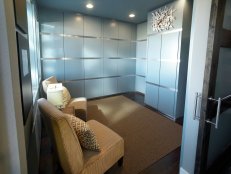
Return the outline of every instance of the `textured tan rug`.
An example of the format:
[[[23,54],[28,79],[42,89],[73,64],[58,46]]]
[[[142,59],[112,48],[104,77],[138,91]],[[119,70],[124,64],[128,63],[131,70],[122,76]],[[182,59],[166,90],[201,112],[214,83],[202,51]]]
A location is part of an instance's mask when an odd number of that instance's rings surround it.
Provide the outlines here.
[[[108,172],[111,173],[137,174],[175,149],[180,146],[181,142],[182,127],[170,120],[162,116],[157,113],[150,110],[123,96],[116,96],[103,99],[88,101],[88,120],[94,119],[104,124],[112,129],[124,138],[125,144],[125,149],[124,164],[122,168],[116,167]]]

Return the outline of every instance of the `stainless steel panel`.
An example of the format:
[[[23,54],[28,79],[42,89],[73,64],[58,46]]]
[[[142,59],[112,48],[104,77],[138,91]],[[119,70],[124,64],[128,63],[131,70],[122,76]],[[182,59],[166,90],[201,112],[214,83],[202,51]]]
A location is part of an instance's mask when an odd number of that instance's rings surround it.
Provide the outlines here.
[[[139,75],[146,76],[147,65],[147,61],[142,59],[137,59],[136,62],[136,74]]]
[[[58,36],[50,35],[41,35],[41,53],[42,58],[60,58],[64,57],[63,48],[63,38]]]
[[[64,34],[77,35],[83,35],[83,16],[81,14],[71,13],[64,13]]]
[[[83,57],[83,38],[66,37],[64,39],[64,51],[65,57],[70,58],[79,58]]]
[[[135,75],[136,67],[136,60],[132,59],[119,59],[118,62],[118,74],[121,75]]]
[[[147,39],[147,22],[143,22],[145,23],[138,24],[137,27],[137,40],[140,40]]]
[[[143,41],[141,42],[137,42],[136,49],[136,57],[139,58],[146,58],[147,48],[147,41]],[[151,51],[150,49],[149,51]]]
[[[76,82],[66,82],[62,84],[68,89],[70,93],[72,98],[79,97],[85,97],[84,86],[84,81],[76,81],[78,82],[74,81]]]
[[[78,59],[74,60],[65,60],[65,80],[70,80],[83,79],[84,77],[83,61],[84,60]]]
[[[102,57],[102,41],[100,39],[88,38],[84,38],[84,57],[92,57],[97,58]]]
[[[147,56],[148,59],[160,59],[161,57],[160,58],[161,54],[160,56],[161,48],[161,35],[159,34],[155,35],[153,35],[148,37],[148,41]]]
[[[103,95],[110,95],[118,93],[118,89],[117,85],[118,87],[117,82],[117,78],[107,78],[103,79]]]
[[[175,32],[173,33],[163,34],[162,37],[162,42],[161,55],[161,59],[177,59],[178,57],[179,40],[179,33],[181,32]]]
[[[225,12],[224,16],[223,27],[224,28],[228,30],[231,30],[231,0],[226,0]]]
[[[177,72],[177,67],[178,63],[176,62],[161,62],[160,75],[160,85],[172,88],[176,88]]]
[[[117,21],[113,20],[104,19],[103,22],[103,37],[110,38],[118,38],[118,31],[119,25]]]
[[[124,39],[131,40],[132,35],[131,32],[131,24],[123,22],[119,22],[119,39]]]
[[[101,23],[102,23],[100,18],[96,17],[88,16],[84,16],[84,35],[87,36],[91,36],[100,37],[102,36],[102,32]]]
[[[125,58],[131,57],[131,42],[127,41],[119,41],[118,46],[118,57]]]
[[[135,76],[128,76],[126,77],[119,77],[118,80],[118,92],[121,93],[125,92],[134,91],[135,83]]]
[[[145,98],[145,103],[148,105],[154,107],[152,108],[157,108],[158,106],[158,97],[159,99],[158,94],[158,87],[150,84],[146,83],[146,87]]]
[[[84,62],[84,68],[85,78],[91,78],[102,77],[103,63],[103,59],[85,59]]]
[[[103,95],[103,79],[98,79],[94,80],[85,80],[85,95],[87,98],[91,98],[98,97]]]
[[[112,57],[118,57],[118,41],[116,40],[108,40],[104,39],[104,44],[103,53],[104,51],[103,56],[107,58]]]
[[[43,75],[43,79],[45,79],[51,76],[56,76],[57,80],[59,81],[63,81],[64,79],[64,61],[62,60],[43,60],[42,63]]]
[[[149,82],[156,83],[154,84],[159,84],[159,76],[160,66],[160,62],[158,61],[148,60],[147,63],[147,71],[146,80]]]
[[[59,11],[49,10],[51,9],[40,8],[39,11],[39,15],[40,31],[42,32],[51,33],[55,33],[62,34],[63,32],[63,13]]]
[[[140,92],[144,94],[146,89],[145,77],[142,77],[136,76],[135,85],[135,91]]]
[[[159,91],[159,97],[158,110],[165,114],[167,114],[167,115],[172,117],[174,120],[175,116],[175,111],[174,113],[175,107],[175,92],[169,90],[165,88],[161,88],[160,86]]]
[[[117,76],[118,74],[117,68],[118,64],[117,66],[119,60],[117,59],[104,59],[103,67],[104,65],[103,71],[103,75],[104,77],[113,76]]]

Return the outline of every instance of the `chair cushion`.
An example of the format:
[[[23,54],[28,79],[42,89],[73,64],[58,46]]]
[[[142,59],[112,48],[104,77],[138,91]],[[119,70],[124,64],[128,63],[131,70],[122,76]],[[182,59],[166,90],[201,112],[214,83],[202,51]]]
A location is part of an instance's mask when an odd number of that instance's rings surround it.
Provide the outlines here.
[[[64,109],[69,102],[70,102],[71,98],[71,96],[67,88],[63,86],[62,88],[63,90],[63,107]]]
[[[78,138],[82,147],[88,150],[96,151],[100,151],[100,147],[98,143],[94,132],[90,128],[87,123],[80,119],[72,115],[66,114],[67,117],[69,122],[72,126],[77,135]]]

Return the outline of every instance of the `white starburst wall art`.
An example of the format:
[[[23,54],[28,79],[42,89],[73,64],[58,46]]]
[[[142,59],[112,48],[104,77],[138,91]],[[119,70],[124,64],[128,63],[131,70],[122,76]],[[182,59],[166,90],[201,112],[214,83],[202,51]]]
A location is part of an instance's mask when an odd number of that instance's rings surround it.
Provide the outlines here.
[[[176,10],[171,7],[169,7],[169,8],[165,6],[164,8],[161,8],[157,10],[152,13],[152,27],[153,31],[155,31],[159,32],[168,30],[172,28],[174,28],[173,23],[174,19],[175,21],[176,19],[173,14]]]

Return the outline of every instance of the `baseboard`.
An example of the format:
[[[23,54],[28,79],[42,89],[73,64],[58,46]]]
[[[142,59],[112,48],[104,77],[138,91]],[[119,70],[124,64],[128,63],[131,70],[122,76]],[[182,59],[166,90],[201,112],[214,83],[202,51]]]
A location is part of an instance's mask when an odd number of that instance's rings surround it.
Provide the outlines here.
[[[178,173],[183,174],[189,174],[189,172],[188,172],[184,169],[181,167],[180,168],[180,172]]]

